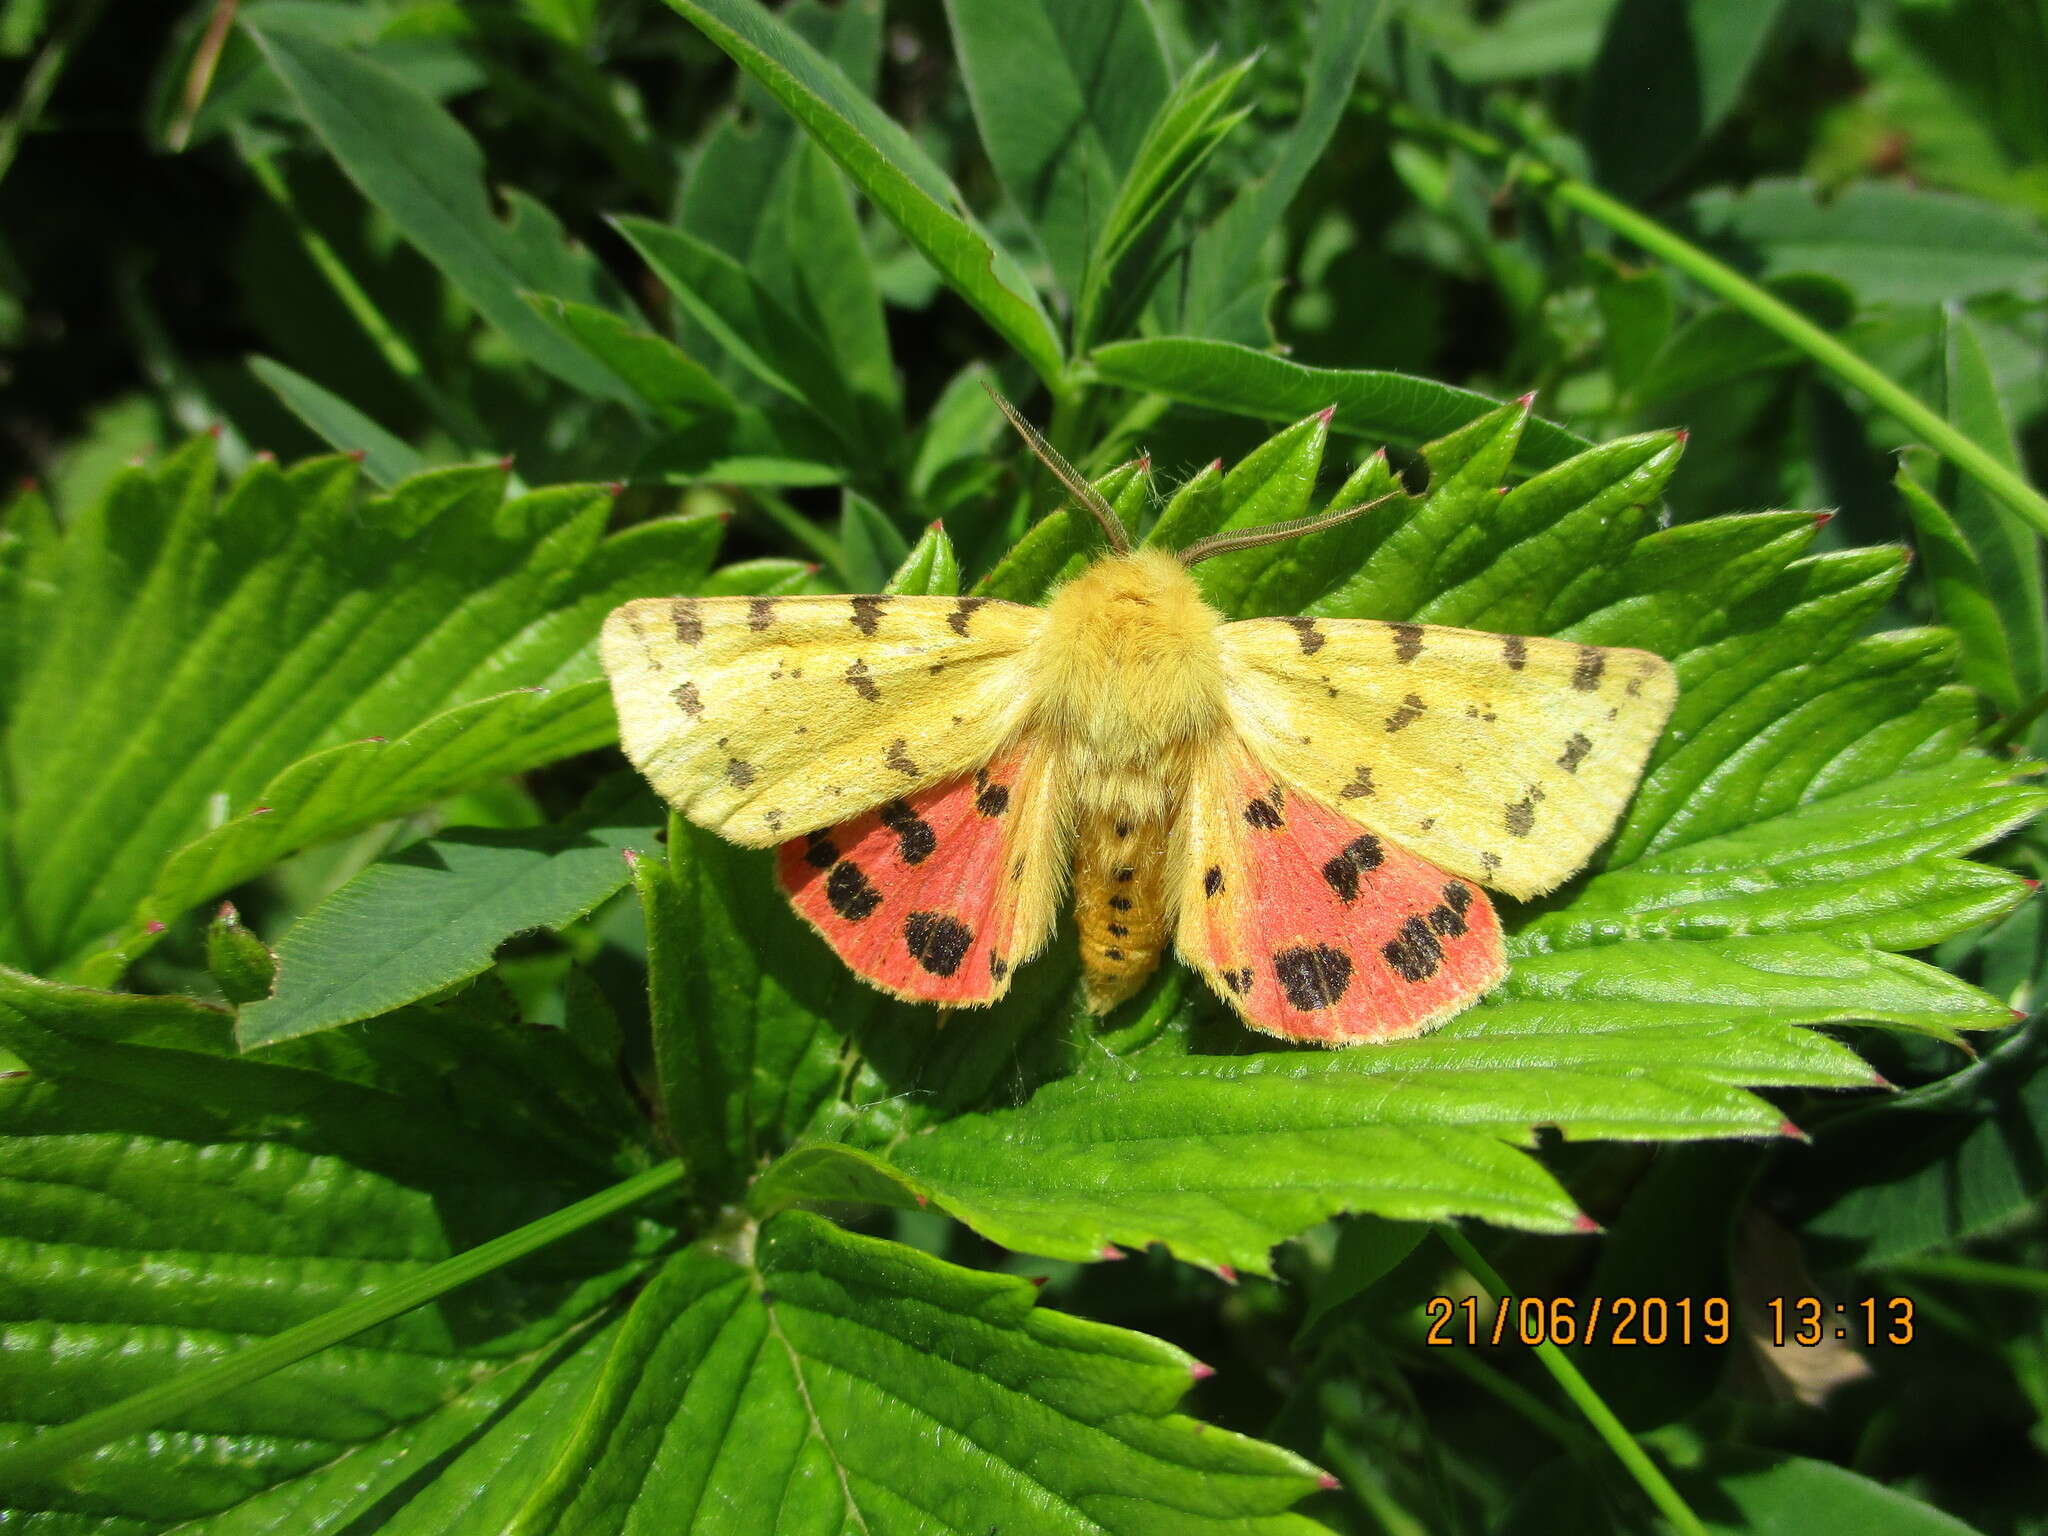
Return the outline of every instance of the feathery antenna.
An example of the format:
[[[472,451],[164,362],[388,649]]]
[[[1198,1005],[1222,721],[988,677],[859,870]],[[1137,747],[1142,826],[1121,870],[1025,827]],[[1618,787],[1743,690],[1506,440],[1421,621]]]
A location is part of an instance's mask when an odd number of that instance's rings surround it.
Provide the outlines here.
[[[1399,497],[1403,493],[1394,491],[1368,502],[1334,512],[1209,536],[1179,550],[1177,557],[1185,567],[1219,555],[1316,533],[1356,518]]]
[[[1011,424],[1034,453],[1063,485],[1076,504],[1086,508],[1100,524],[1109,543],[1119,554],[1131,553],[1129,537],[1121,521],[1099,493],[1015,408],[1005,397],[984,381],[983,386]]]

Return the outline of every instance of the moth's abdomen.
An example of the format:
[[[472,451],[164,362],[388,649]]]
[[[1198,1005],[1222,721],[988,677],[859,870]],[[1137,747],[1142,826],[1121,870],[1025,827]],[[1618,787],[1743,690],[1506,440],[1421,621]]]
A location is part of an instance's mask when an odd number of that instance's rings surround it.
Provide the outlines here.
[[[1075,904],[1087,1002],[1091,1012],[1102,1013],[1131,996],[1158,965],[1167,940],[1166,876],[1168,832],[1165,817],[1132,819],[1112,811],[1088,812],[1080,827],[1075,868]]]

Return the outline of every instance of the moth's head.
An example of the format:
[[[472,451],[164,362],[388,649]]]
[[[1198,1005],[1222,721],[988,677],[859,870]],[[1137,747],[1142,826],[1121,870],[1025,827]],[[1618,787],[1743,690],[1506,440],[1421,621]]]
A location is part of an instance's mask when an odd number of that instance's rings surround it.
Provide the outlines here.
[[[1026,443],[1076,501],[1095,517],[1112,549],[1124,557],[1133,553],[1130,539],[1121,519],[1087,480],[1025,420],[1009,401],[986,383],[984,387]],[[1215,556],[1313,534],[1358,517],[1396,498],[1400,492],[1391,492],[1372,501],[1325,514],[1209,536],[1174,552],[1174,557],[1184,569]]]

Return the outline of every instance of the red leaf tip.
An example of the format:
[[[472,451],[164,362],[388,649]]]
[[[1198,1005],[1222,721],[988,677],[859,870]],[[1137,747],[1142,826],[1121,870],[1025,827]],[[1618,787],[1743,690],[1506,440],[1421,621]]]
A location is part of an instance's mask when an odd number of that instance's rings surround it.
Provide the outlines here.
[[[274,463],[276,459],[275,453],[267,449],[260,449],[255,452],[253,457],[256,461],[266,463]]]
[[[1238,1282],[1238,1275],[1234,1267],[1226,1264],[1217,1266],[1216,1271],[1217,1275],[1224,1283],[1235,1286]]]
[[[1810,1141],[1809,1137],[1794,1123],[1788,1118],[1780,1120],[1777,1134],[1784,1138]]]
[[[262,805],[252,808],[248,814],[252,816],[266,815],[272,813],[274,808],[266,805]]]
[[[1119,1261],[1129,1257],[1125,1252],[1114,1244],[1105,1244],[1097,1257],[1102,1261]]]
[[[1198,1360],[1190,1362],[1189,1371],[1192,1379],[1197,1382],[1208,1379],[1217,1374],[1214,1367],[1204,1362]]]
[[[927,1208],[929,1203],[928,1196],[920,1192],[914,1192],[914,1199],[917,1205],[920,1210]]]
[[[206,427],[207,434],[217,442],[223,435],[223,425],[219,422],[213,422]]]
[[[605,489],[611,498],[616,499],[622,495],[625,489],[624,482],[614,480],[605,482]]]
[[[2024,1020],[2029,1016],[2026,1010],[2015,1007],[2009,1009],[2010,1015],[2014,1021]]]
[[[2023,883],[2026,885],[2030,892],[2039,890],[2041,886],[2041,881],[2034,878],[2023,878]]]
[[[1208,468],[1210,472],[1217,473],[1221,473],[1224,460],[1220,456],[1212,460]]]
[[[816,574],[821,568],[820,564],[816,562],[810,562],[805,565],[803,569],[803,574],[807,576]]]
[[[932,532],[940,532],[944,529],[942,519],[934,518],[928,525],[928,530]]]
[[[1537,392],[1533,390],[1518,397],[1515,403],[1525,412],[1531,409],[1536,398]]]
[[[166,931],[167,925],[159,920],[151,919],[144,925],[147,933],[154,934],[159,934]]]
[[[1335,1476],[1326,1472],[1318,1473],[1317,1482],[1318,1489],[1324,1491],[1333,1491],[1341,1489],[1342,1484]]]
[[[1835,518],[1836,513],[1830,509],[1813,513],[1813,524],[1816,529],[1824,527]]]
[[[1910,547],[1901,547],[1900,552],[1902,564],[1908,566],[1912,565],[1915,560],[1915,551]]]
[[[1682,446],[1688,443],[1691,435],[1689,428],[1680,428],[1675,430],[1674,436],[1677,443]]]
[[[1575,1213],[1572,1223],[1574,1230],[1581,1232],[1594,1233],[1602,1230],[1599,1223],[1589,1215],[1583,1212]]]
[[[1137,472],[1141,474],[1149,473],[1151,466],[1151,456],[1148,451],[1137,460]]]
[[[367,454],[365,449],[360,448],[348,450],[345,455],[357,464],[363,463],[366,459]]]
[[[239,923],[239,914],[232,901],[223,901],[217,910],[216,916],[217,920],[231,925]]]
[[[1048,1282],[1049,1276],[1040,1275],[1036,1276],[1027,1277],[1030,1285],[1035,1289],[1043,1289]]]
[[[515,456],[509,453],[502,456],[497,460],[497,464],[501,471],[510,471],[513,467]]]
[[[360,744],[382,744],[386,742],[387,738],[383,736],[370,736],[360,739]]]
[[[1874,1071],[1870,1074],[1869,1087],[1888,1090],[1893,1088],[1893,1084],[1882,1073]]]
[[[1337,410],[1337,406],[1333,403],[1317,413],[1317,418],[1325,427],[1329,424]]]
[[[39,480],[33,476],[21,476],[17,483],[17,492],[24,495],[33,493],[39,489]]]

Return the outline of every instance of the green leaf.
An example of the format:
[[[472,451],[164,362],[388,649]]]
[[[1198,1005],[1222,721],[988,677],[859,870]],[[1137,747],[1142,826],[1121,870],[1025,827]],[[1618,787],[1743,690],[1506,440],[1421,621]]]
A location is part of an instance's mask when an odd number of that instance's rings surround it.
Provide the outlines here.
[[[881,590],[892,595],[931,596],[953,596],[959,592],[960,570],[953,547],[942,526],[935,521],[913,546]]]
[[[1015,261],[967,217],[957,191],[913,139],[847,80],[837,67],[753,0],[669,0],[671,7],[698,28],[775,97],[940,274],[1049,384],[1058,382],[1063,364],[1058,336]]]
[[[1038,236],[1059,284],[1070,297],[1082,291],[1091,250],[1156,111],[1169,92],[1168,68],[1157,25],[1142,0],[947,0],[947,17],[976,126],[997,175]]]
[[[1332,430],[1377,441],[1415,447],[1498,408],[1492,399],[1415,376],[1373,370],[1312,368],[1232,343],[1184,336],[1115,342],[1095,349],[1089,360],[1103,382],[1138,391],[1155,392],[1185,403],[1264,420],[1289,421],[1336,404]],[[1562,428],[1538,419],[1532,422],[1519,450],[1518,466],[1529,470],[1555,464],[1591,445]]]
[[[606,814],[585,815],[558,825],[516,829],[455,828],[415,843],[366,868],[293,925],[278,941],[276,975],[269,996],[239,1009],[236,1042],[245,1050],[386,1014],[484,972],[503,940],[534,928],[560,929],[620,891],[630,879],[624,852],[655,848],[653,808],[637,796]]]
[[[286,471],[260,461],[217,498],[211,442],[201,439],[150,467],[128,469],[66,529],[55,572],[56,621],[35,638],[15,705],[4,722],[17,798],[0,809],[24,898],[0,911],[0,954],[49,971],[93,963],[108,980],[151,939],[146,931],[304,846],[411,810],[479,781],[602,744],[613,730],[592,646],[601,616],[625,597],[692,591],[705,577],[721,531],[714,515],[652,522],[606,539],[610,499],[601,488],[565,486],[504,500],[505,471],[495,466],[437,470],[358,504],[352,462],[323,458]]]
[[[909,555],[909,546],[901,531],[866,497],[850,489],[842,492],[838,535],[842,572],[852,590],[864,592],[880,591],[892,571],[899,568]]]
[[[541,321],[520,296],[524,289],[588,302],[596,299],[595,268],[570,246],[546,210],[526,199],[515,204],[516,220],[503,224],[493,215],[485,193],[483,159],[473,140],[451,115],[408,82],[379,65],[295,29],[254,25],[245,18],[242,23],[344,173],[481,313],[534,362],[585,393],[613,399],[628,398],[620,381]]]
[[[225,902],[206,930],[207,969],[228,1003],[237,1007],[269,996],[275,980],[278,959],[269,947],[243,924],[233,904]]]
[[[620,217],[613,223],[695,320],[735,360],[771,388],[814,412],[839,438],[850,454],[862,441],[860,424],[836,363],[816,331],[793,316],[739,264],[713,246],[652,220]]]
[[[308,427],[338,451],[357,457],[366,475],[379,487],[389,489],[400,481],[430,469],[429,462],[413,448],[347,402],[306,377],[268,358],[253,355],[247,360],[251,371]]]
[[[1582,132],[1600,181],[1622,196],[1644,202],[1662,189],[1725,120],[1765,51],[1786,10],[1785,0],[1760,0],[1732,7],[1712,0],[1621,0],[1611,14],[1585,89]]]
[[[1271,282],[1259,282],[1260,258],[1335,131],[1350,100],[1361,63],[1387,9],[1382,0],[1326,0],[1317,13],[1298,120],[1277,141],[1268,170],[1240,190],[1228,207],[1191,244],[1182,329],[1201,335],[1259,346],[1272,340],[1263,302]],[[1258,301],[1255,308],[1246,303],[1248,293]]]
[[[1640,415],[1752,374],[1804,364],[1806,354],[1768,329],[1738,307],[1724,304],[1711,307],[1685,321],[1639,369],[1627,394],[1629,407]],[[1851,293],[1831,277],[1795,273],[1769,284],[1773,294],[1824,328],[1835,330],[1848,323],[1855,311]]]
[[[1028,1281],[957,1268],[903,1246],[843,1232],[815,1216],[789,1212],[718,1245],[700,1245],[670,1260],[626,1319],[590,1410],[510,1529],[519,1536],[599,1529],[637,1529],[648,1520],[698,1522],[709,1511],[724,1528],[752,1533],[1007,1529],[1052,1533],[1229,1533],[1309,1536],[1320,1527],[1284,1511],[1318,1486],[1317,1470],[1286,1451],[1196,1423],[1173,1411],[1196,1372],[1190,1356],[1155,1339],[1041,1309]]]
[[[1975,1528],[1900,1491],[1828,1462],[1741,1447],[1712,1447],[1702,1466],[1677,1475],[1675,1479],[1695,1509],[1709,1512],[1707,1530],[1727,1536],[1977,1536]]]
[[[1996,605],[1988,594],[1986,573],[1953,519],[1916,476],[1903,454],[1893,480],[1914,530],[1917,550],[1930,588],[1937,617],[1957,634],[1962,650],[1959,670],[1963,680],[1983,693],[2002,714],[2013,713],[2021,697],[2013,674],[2011,653]]]
[[[1085,351],[1098,337],[1131,331],[1167,267],[1173,222],[1191,194],[1197,174],[1234,128],[1250,114],[1250,108],[1233,105],[1253,61],[1219,69],[1207,55],[1183,76],[1157,110],[1101,224],[1075,307],[1075,349]]]
[[[2015,209],[1966,197],[1887,182],[1856,182],[1823,202],[1809,183],[1766,178],[1737,193],[1717,190],[1700,194],[1687,205],[1691,232],[1707,247],[1766,279],[1793,273],[1823,273],[1845,285],[1865,302],[1945,303],[2003,290],[2032,290],[2048,280],[2048,233]]]
[[[2048,688],[2048,582],[2044,582],[2038,537],[2017,525],[1976,480],[1946,468],[1936,488],[1984,571],[1986,593],[1995,604],[2011,656],[2015,683],[2022,697],[2032,698]],[[1986,358],[1979,331],[1964,310],[1949,305],[1942,316],[1942,360],[1946,416],[1955,426],[2016,471],[2021,462],[2013,426]],[[2032,739],[2037,749],[2048,747],[2048,735],[2037,731]]]
[[[1799,1227],[1815,1261],[1831,1269],[1880,1269],[1893,1262],[1955,1246],[2008,1228],[2038,1206],[2048,1175],[2032,1151],[2048,1121],[2048,1048],[2039,1032],[2016,1031],[1983,1057],[1928,1086],[1834,1117],[1817,1131],[1813,1148],[1787,1175],[1787,1205],[1804,1217]]]
[[[260,1061],[234,1055],[228,1015],[183,999],[94,993],[0,971],[0,1039],[27,1063],[28,1074],[0,1083],[0,1125],[10,1177],[0,1195],[0,1281],[19,1309],[0,1383],[0,1434],[11,1442],[307,1319],[610,1183],[638,1157],[613,1064],[590,1062],[566,1036],[473,1008],[421,1009],[368,1029],[285,1046]],[[568,1246],[521,1263],[248,1387],[189,1407],[154,1434],[118,1441],[37,1484],[7,1488],[3,1520],[140,1532],[191,1519],[216,1532],[338,1528],[406,1508],[415,1530],[499,1473],[512,1486],[524,1482],[518,1448],[549,1444],[560,1429],[522,1403],[536,1397],[562,1414],[587,1379],[589,1333],[666,1234],[646,1219],[613,1218]],[[566,1107],[587,1090],[588,1113]]]
[[[665,338],[640,328],[607,309],[529,292],[524,296],[536,311],[613,372],[659,420],[680,430],[708,416],[732,416],[741,409],[731,392],[714,375]]]

